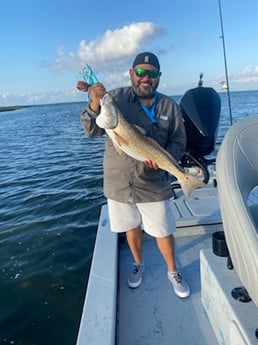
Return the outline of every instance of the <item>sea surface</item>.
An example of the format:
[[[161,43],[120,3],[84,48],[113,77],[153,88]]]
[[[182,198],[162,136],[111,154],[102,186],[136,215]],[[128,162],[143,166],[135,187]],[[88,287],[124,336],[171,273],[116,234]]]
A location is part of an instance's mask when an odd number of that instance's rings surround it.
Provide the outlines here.
[[[88,277],[101,206],[105,203],[102,191],[102,160],[105,137],[90,139],[84,135],[80,119],[80,114],[86,104],[80,103],[68,103],[64,104],[38,106],[0,114],[0,333],[0,344],[31,345],[75,345],[87,284]],[[258,115],[258,91],[231,92],[231,101],[233,122],[246,117]],[[217,150],[230,124],[230,120],[227,93],[221,93],[222,106],[220,125],[217,138]],[[174,100],[179,101],[180,97],[175,95]]]

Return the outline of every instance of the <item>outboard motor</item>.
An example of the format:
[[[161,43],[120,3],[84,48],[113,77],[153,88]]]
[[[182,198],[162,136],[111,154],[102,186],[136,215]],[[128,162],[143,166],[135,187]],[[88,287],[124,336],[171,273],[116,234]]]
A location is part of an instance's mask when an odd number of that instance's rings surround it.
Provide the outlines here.
[[[187,139],[186,151],[181,161],[183,167],[199,166],[203,171],[204,175],[204,183],[208,183],[210,175],[209,176],[208,165],[213,163],[216,159],[206,159],[205,156],[210,154],[215,148],[216,139],[221,109],[221,99],[217,92],[212,87],[202,87],[203,82],[202,79],[203,75],[201,72],[199,82],[197,87],[189,90],[185,93],[179,103],[185,124]]]

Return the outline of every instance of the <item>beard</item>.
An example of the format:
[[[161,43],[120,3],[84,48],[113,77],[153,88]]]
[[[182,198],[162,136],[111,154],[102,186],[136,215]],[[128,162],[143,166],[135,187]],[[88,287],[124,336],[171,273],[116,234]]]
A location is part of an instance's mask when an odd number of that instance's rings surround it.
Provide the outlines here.
[[[150,83],[150,87],[149,88],[145,90],[141,90],[139,84],[134,83],[134,82],[131,78],[132,86],[133,90],[136,95],[141,98],[148,99],[152,99],[154,97],[156,90],[157,89],[159,84],[159,80],[158,79],[153,88]]]

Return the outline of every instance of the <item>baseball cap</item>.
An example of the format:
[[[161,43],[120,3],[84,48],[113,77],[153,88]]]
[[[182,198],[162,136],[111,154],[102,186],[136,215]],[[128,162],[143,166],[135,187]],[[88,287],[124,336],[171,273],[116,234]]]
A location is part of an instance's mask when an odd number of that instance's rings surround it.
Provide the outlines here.
[[[153,53],[149,52],[144,52],[139,54],[138,54],[135,59],[133,63],[133,68],[138,65],[143,64],[150,64],[154,66],[159,70],[160,70],[160,66],[158,58]]]

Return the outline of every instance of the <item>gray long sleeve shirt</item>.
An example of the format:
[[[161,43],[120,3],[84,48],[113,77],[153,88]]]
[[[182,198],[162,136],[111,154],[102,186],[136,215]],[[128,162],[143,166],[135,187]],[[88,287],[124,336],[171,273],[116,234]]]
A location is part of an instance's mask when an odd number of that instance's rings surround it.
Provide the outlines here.
[[[137,202],[151,202],[164,200],[170,198],[172,194],[170,183],[171,180],[168,173],[160,169],[156,170],[146,167],[143,162],[140,162],[130,157],[124,153],[118,153],[115,148],[110,138],[108,138],[105,145],[104,164],[104,194],[106,197],[120,202],[127,203],[129,198]],[[184,152],[186,143],[186,138],[185,129],[180,110],[176,102],[169,97],[157,92],[157,97],[155,111],[155,123],[153,123],[143,109],[131,87],[122,87],[109,92],[115,99],[123,115],[128,122],[138,126],[145,135],[154,139],[172,155],[176,160],[180,160]],[[81,117],[86,134],[90,137],[102,136],[106,132],[97,126],[95,120],[98,115],[88,107],[82,112]]]

